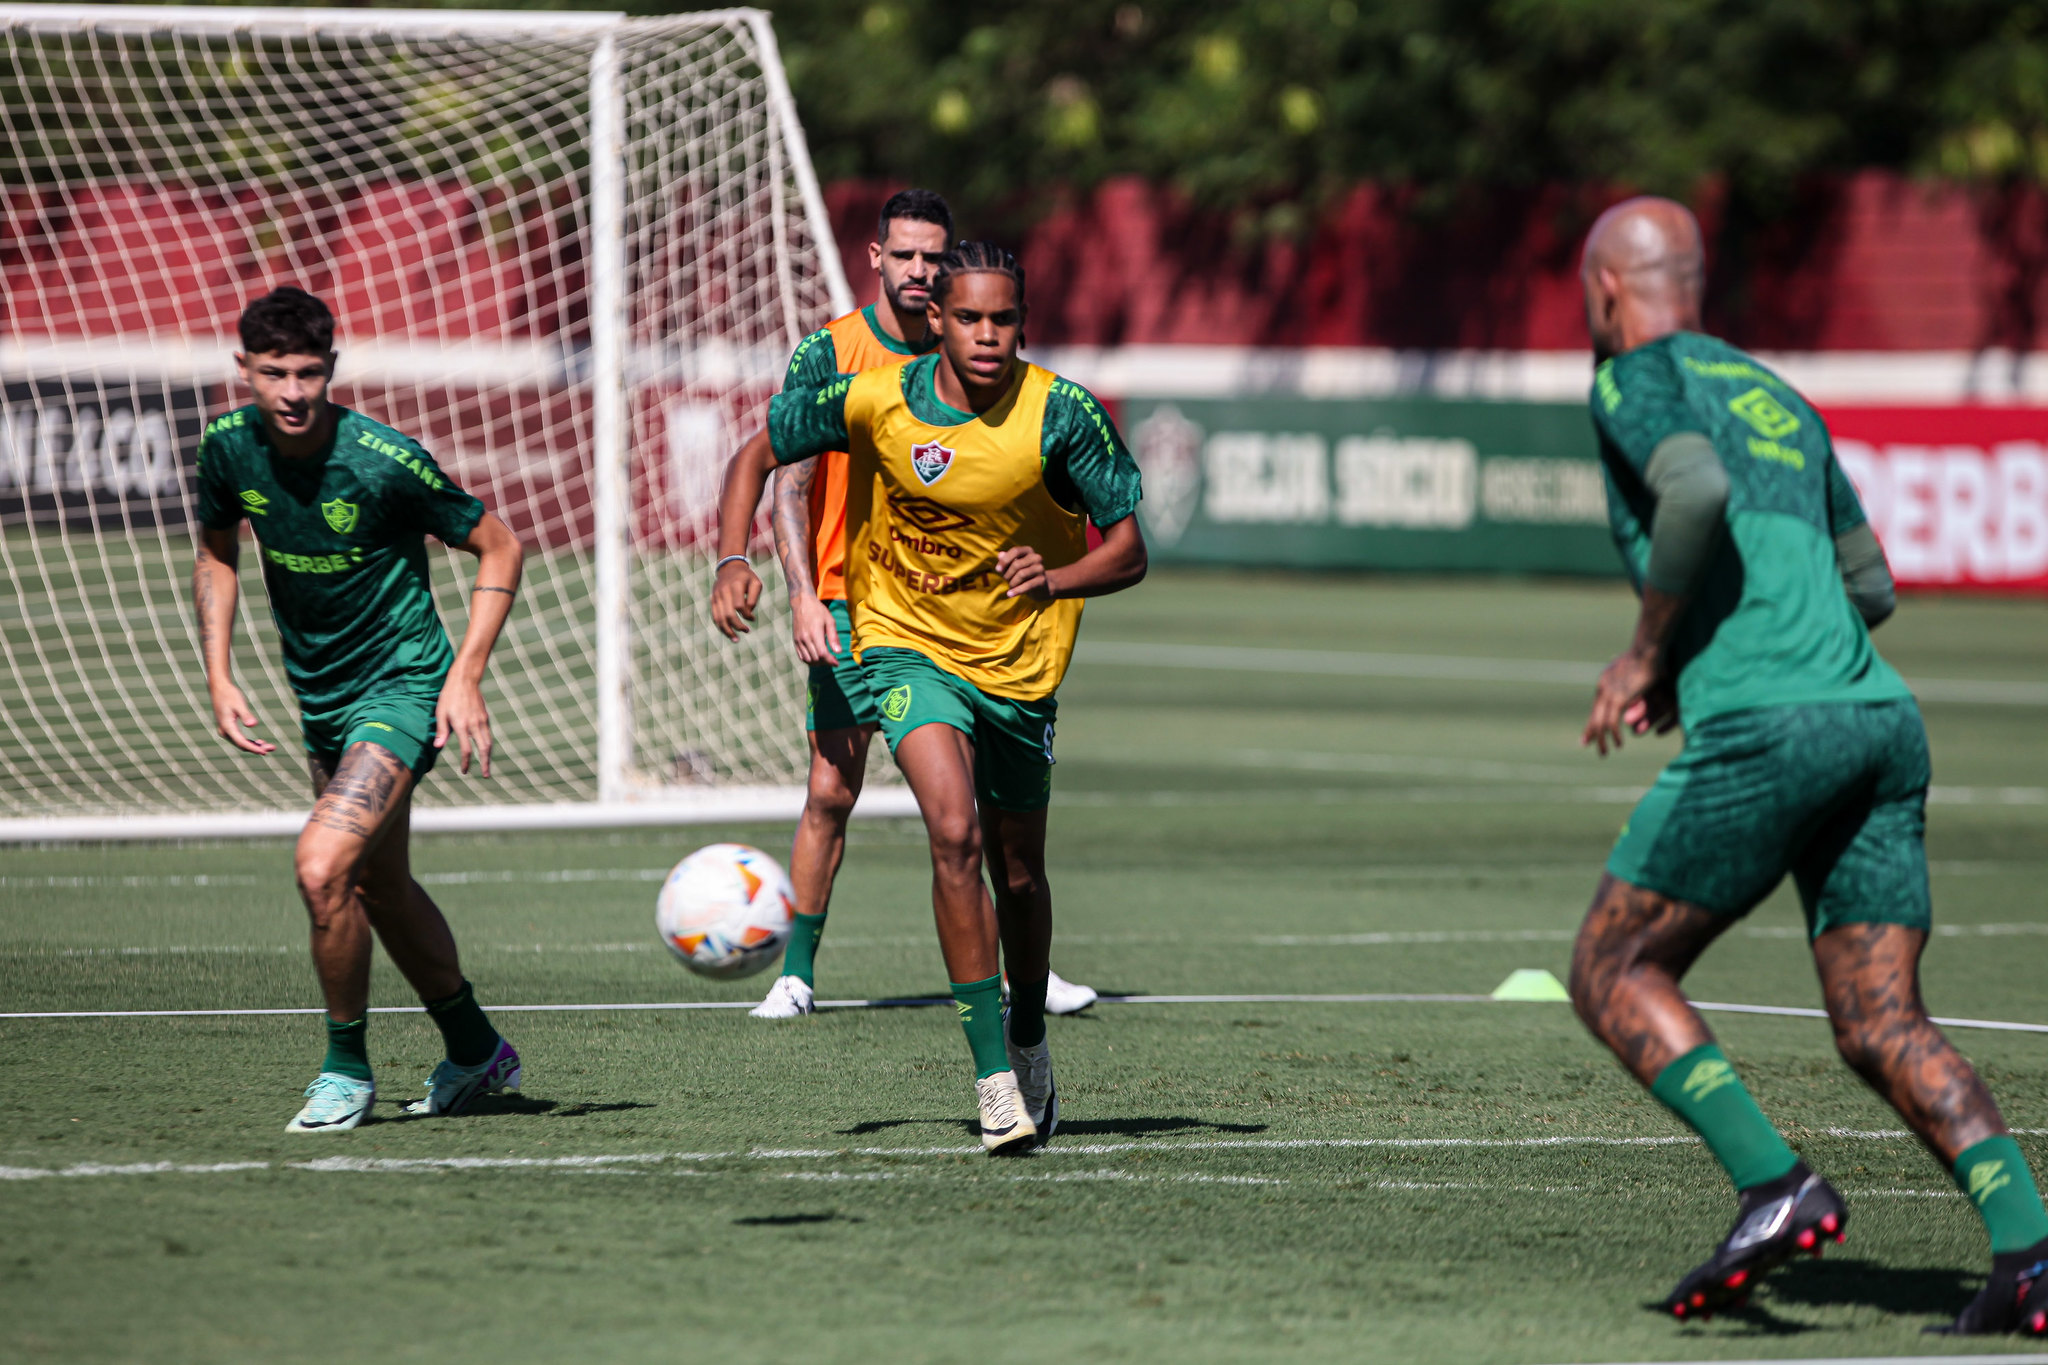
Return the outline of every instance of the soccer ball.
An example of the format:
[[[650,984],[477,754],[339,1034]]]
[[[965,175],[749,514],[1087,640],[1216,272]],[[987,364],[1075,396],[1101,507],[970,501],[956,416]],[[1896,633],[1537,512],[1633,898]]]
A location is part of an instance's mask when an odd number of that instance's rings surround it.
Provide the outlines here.
[[[678,863],[669,874],[657,898],[656,923],[662,941],[691,972],[714,979],[732,979],[751,975],[770,965],[783,951],[793,926],[794,894],[784,870],[766,854],[749,846],[722,842],[699,849]]]

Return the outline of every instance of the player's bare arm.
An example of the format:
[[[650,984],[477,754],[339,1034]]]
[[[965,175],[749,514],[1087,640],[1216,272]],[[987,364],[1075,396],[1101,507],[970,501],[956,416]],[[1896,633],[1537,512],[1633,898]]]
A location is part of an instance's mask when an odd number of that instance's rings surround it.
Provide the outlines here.
[[[485,513],[465,541],[454,547],[478,557],[477,575],[471,589],[469,623],[437,702],[435,747],[444,747],[451,735],[457,739],[461,756],[460,770],[467,775],[474,753],[483,777],[489,777],[492,739],[481,683],[491,652],[514,605],[523,570],[524,547],[515,535],[495,514]]]
[[[1148,568],[1147,550],[1135,514],[1102,529],[1102,543],[1068,565],[1048,569],[1037,549],[1024,545],[1004,550],[997,557],[996,570],[1010,585],[1007,597],[1029,596],[1040,601],[1101,596],[1125,590],[1143,580]]]
[[[812,460],[776,471],[771,484],[771,525],[792,611],[792,631],[798,657],[807,664],[836,662],[841,646],[837,626],[817,593],[813,571],[810,526],[810,497],[819,461]]]
[[[260,755],[272,753],[277,746],[256,735],[243,733],[257,724],[257,719],[246,698],[232,678],[232,634],[239,593],[239,528],[220,530],[200,528],[192,584],[203,663],[217,732],[240,750]]]
[[[778,467],[769,435],[764,427],[729,460],[722,486],[718,548],[720,561],[715,574],[711,611],[715,626],[731,641],[750,629],[761,594],[761,581],[744,557],[755,514],[768,481]]]

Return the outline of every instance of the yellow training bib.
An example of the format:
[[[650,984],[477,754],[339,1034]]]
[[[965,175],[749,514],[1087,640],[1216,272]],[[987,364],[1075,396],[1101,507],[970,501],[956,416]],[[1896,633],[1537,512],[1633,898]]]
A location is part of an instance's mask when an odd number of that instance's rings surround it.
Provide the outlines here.
[[[864,371],[853,379],[843,408],[851,446],[847,506],[847,576],[856,655],[872,647],[914,649],[990,695],[1033,701],[1054,693],[1069,666],[1083,608],[1080,598],[1045,602],[1007,595],[1008,584],[995,568],[998,552],[1017,546],[1032,546],[1050,568],[1068,565],[1086,553],[1086,519],[1058,504],[1045,484],[1042,451],[1043,420],[1054,374],[1020,362],[1009,391],[995,407],[961,426],[933,426],[915,418],[902,392],[904,362]]]

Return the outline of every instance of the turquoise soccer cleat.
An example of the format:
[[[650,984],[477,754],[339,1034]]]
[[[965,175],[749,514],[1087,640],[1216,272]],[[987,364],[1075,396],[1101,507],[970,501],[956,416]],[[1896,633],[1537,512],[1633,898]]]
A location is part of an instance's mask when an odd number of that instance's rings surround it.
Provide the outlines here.
[[[352,1130],[365,1120],[373,1107],[375,1096],[375,1083],[356,1079],[331,1072],[321,1072],[304,1093],[307,1103],[287,1125],[287,1133],[337,1132]]]

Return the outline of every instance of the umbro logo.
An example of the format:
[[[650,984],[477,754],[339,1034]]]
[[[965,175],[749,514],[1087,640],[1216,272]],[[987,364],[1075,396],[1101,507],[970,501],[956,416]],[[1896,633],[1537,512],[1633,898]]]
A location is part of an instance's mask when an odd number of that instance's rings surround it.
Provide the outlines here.
[[[933,499],[901,496],[892,492],[887,497],[892,512],[929,534],[962,529],[973,524],[973,519],[958,513]]]

